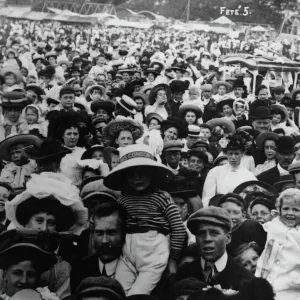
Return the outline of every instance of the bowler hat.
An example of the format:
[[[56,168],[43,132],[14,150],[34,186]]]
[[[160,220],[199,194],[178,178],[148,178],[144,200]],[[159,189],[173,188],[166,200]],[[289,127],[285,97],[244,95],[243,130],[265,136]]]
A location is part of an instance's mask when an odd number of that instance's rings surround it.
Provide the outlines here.
[[[194,213],[188,218],[187,225],[188,229],[190,230],[192,234],[196,235],[197,231],[198,225],[205,223],[207,223],[221,226],[230,231],[232,230],[232,222],[229,214],[226,210],[219,207],[211,206],[200,209]]]
[[[294,141],[292,137],[288,136],[280,136],[277,141],[276,143],[277,147],[277,151],[278,153],[287,154],[291,154],[295,152],[294,145]]]
[[[271,119],[272,117],[271,113],[269,108],[264,106],[260,106],[250,111],[250,118],[254,120],[261,119]]]

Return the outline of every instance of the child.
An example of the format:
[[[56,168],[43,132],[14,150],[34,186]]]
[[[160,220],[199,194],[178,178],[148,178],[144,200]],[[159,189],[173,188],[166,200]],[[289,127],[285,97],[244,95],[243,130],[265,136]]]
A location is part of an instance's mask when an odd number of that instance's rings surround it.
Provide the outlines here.
[[[26,107],[23,111],[25,122],[20,125],[20,133],[23,134],[27,134],[31,132],[32,130],[37,129],[42,136],[47,137],[48,129],[48,121],[43,121],[41,117],[41,111],[39,106],[31,104],[33,105],[31,105],[26,106]]]
[[[209,125],[205,124],[201,124],[200,127],[200,140],[204,142],[209,143],[209,140],[212,134],[212,129]]]
[[[126,208],[127,214],[127,221],[126,240],[123,249],[123,253],[118,263],[116,271],[115,277],[122,285],[127,295],[144,294],[150,294],[160,279],[166,267],[171,274],[176,273],[176,263],[184,243],[186,234],[185,229],[177,208],[170,195],[159,188],[171,180],[173,176],[172,171],[162,164],[155,161],[152,149],[146,145],[131,145],[120,148],[120,165],[113,169],[104,180],[104,185],[109,188],[122,191],[118,202]]]
[[[236,128],[243,126],[248,125],[247,122],[249,119],[248,112],[249,114],[249,107],[248,102],[243,99],[238,99],[234,101],[233,105],[233,109],[236,116],[236,123],[235,121]]]
[[[4,83],[2,87],[2,89],[3,93],[10,92],[11,92],[14,90],[20,89],[20,85],[19,85],[22,81],[22,75],[20,71],[15,67],[10,65],[8,67],[8,65],[5,67],[3,67],[1,74],[4,78]]]
[[[295,300],[299,298],[300,290],[300,205],[300,190],[294,188],[290,188],[281,193],[276,204],[279,215],[271,221],[264,224],[263,226],[267,234],[267,240],[264,251],[258,261],[255,276],[267,279],[272,285],[276,294],[276,300]]]

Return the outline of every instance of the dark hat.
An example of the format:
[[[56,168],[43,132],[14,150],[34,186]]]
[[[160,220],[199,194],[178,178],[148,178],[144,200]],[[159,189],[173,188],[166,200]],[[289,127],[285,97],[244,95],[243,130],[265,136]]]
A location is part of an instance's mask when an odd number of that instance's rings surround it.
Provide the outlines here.
[[[199,140],[195,142],[194,142],[191,147],[191,150],[200,150],[201,152],[200,148],[206,148],[208,151],[209,145],[209,144],[203,141]]]
[[[169,116],[168,118],[161,123],[162,132],[163,132],[172,127],[177,128],[178,130],[178,138],[184,138],[187,136],[188,128],[186,123],[179,118],[175,116]]]
[[[181,151],[183,147],[183,143],[178,140],[170,140],[166,142],[163,148],[163,152],[173,151],[177,151],[181,152]]]
[[[115,148],[111,147],[105,147],[103,153],[103,157],[105,162],[110,165],[111,163],[111,156],[112,154],[119,155],[119,151]]]
[[[295,152],[294,145],[294,141],[292,137],[288,136],[280,136],[277,141],[276,146],[277,144],[277,152],[280,153],[286,154],[290,154]]]
[[[256,92],[257,95],[261,90],[266,89],[268,88],[264,85],[261,85],[257,87],[255,92]]]
[[[150,86],[149,89],[151,89],[148,99],[151,106],[152,105],[155,103],[156,99],[155,99],[159,90],[166,90],[167,100],[168,102],[171,98],[171,91],[170,87],[166,84],[159,84],[151,88]],[[143,90],[142,90],[139,92],[147,92]]]
[[[157,300],[159,299],[155,297],[150,295],[144,294],[136,294],[134,295],[129,296],[128,295],[127,300]]]
[[[181,92],[183,93],[189,88],[190,82],[188,81],[177,80],[173,80],[169,85],[172,93],[176,93]]]
[[[98,101],[93,101],[91,104],[91,111],[96,114],[99,109],[101,109],[105,110],[108,114],[112,114],[112,113],[115,109],[115,104],[113,102],[109,101],[108,101],[96,100]]]
[[[299,107],[299,101],[293,100],[289,97],[288,96],[284,96],[281,101],[281,104],[285,106],[285,107],[289,107],[295,109],[298,105]]]
[[[219,203],[220,199],[225,195],[223,194],[216,194],[216,195],[212,197],[209,201],[209,206],[212,206],[219,207]]]
[[[149,105],[149,103],[148,96],[146,94],[139,92],[134,92],[133,94],[133,98],[134,100],[138,99],[142,99],[145,105]]]
[[[280,94],[285,92],[285,88],[282,86],[277,86],[273,88],[272,91],[277,94]]]
[[[9,230],[1,233],[0,238],[0,268],[4,270],[8,268],[10,263],[12,259],[20,257],[26,257],[31,259],[37,263],[35,264],[39,267],[39,271],[44,272],[50,269],[57,261],[55,254],[49,252],[44,249],[44,243],[42,243],[42,238],[41,233],[33,230],[28,231],[24,230]]]
[[[111,300],[126,300],[125,292],[123,288],[120,283],[116,280],[105,276],[101,276],[99,277],[90,277],[83,280],[79,285],[76,292],[76,299],[80,299],[85,296],[92,295],[99,297],[103,297],[107,298]]]
[[[36,85],[32,84],[31,85],[27,85],[26,87],[26,91],[30,90],[31,91],[32,91],[36,94],[40,96],[43,95],[45,95],[45,93],[43,89]]]
[[[235,203],[240,206],[242,206],[243,209],[245,209],[247,208],[247,204],[243,198],[239,195],[234,193],[228,193],[224,195],[220,198],[218,205],[219,204],[220,207],[223,203],[227,202],[231,202]]]
[[[256,199],[251,202],[249,206],[250,210],[251,211],[254,206],[258,204],[263,205],[270,209],[271,210],[275,209],[275,207],[274,202],[270,199],[266,197],[257,197]]]
[[[92,159],[92,155],[95,151],[99,150],[102,151],[104,150],[104,146],[98,145],[93,145],[92,147],[88,149],[82,154],[81,159],[81,160]]]
[[[144,73],[145,75],[152,74],[156,77],[161,74],[160,73],[156,68],[146,68],[148,69],[144,70]]]
[[[40,77],[44,77],[51,78],[55,75],[55,71],[56,72],[54,67],[50,66],[48,66],[46,67],[39,72],[38,75]]]
[[[3,97],[2,101],[1,106],[5,108],[8,107],[19,107],[20,109],[24,108],[27,104],[27,100],[26,93],[25,91],[11,91],[13,92],[9,92],[3,93],[2,97]]]
[[[229,231],[233,230],[232,229],[232,222],[229,214],[226,210],[219,207],[211,206],[208,207],[200,209],[194,213],[188,218],[187,225],[188,229],[190,230],[192,234],[196,235],[197,231],[198,225],[204,223],[208,223],[218,225],[225,228]]]
[[[282,192],[283,185],[286,184],[291,183],[295,185],[294,178],[293,180],[293,175],[287,174],[289,175],[286,175],[280,176],[280,178],[278,182],[274,183],[274,185],[273,185],[275,189],[276,189],[279,194]]]
[[[286,108],[282,105],[276,104],[274,104],[270,106],[270,108],[272,115],[276,114],[280,114],[282,118],[281,121],[282,122],[286,122],[289,117],[289,114]]]
[[[222,101],[221,101],[217,103],[217,107],[216,105],[217,110],[222,112],[223,111],[223,107],[226,105],[230,106],[232,109],[233,107],[234,100],[232,99],[227,99]]]
[[[153,119],[156,119],[159,123],[160,124],[162,123],[164,119],[163,120],[162,116],[156,113],[149,113],[146,117],[146,124],[149,128],[150,121]]]
[[[201,128],[205,128],[210,130],[211,131],[212,131],[212,127],[209,125],[205,123],[203,123],[198,126]]]
[[[208,162],[208,156],[203,151],[196,149],[192,149],[188,151],[188,157],[195,156],[201,159],[206,163]]]
[[[265,132],[261,133],[257,136],[256,141],[257,148],[262,149],[263,149],[264,145],[264,142],[267,140],[272,140],[276,142],[279,138],[279,137],[276,133],[270,132]]]
[[[176,63],[178,64],[173,64],[175,65],[171,66],[171,69],[175,71],[179,71],[183,73],[185,73],[187,70],[187,68],[185,64],[183,63]]]
[[[67,86],[65,86],[61,88],[59,94],[60,99],[64,94],[74,94],[75,96],[75,91],[73,87]]]
[[[250,111],[250,118],[254,120],[261,119],[271,119],[272,117],[271,113],[269,108],[264,106],[260,106]]]
[[[52,138],[45,138],[41,143],[28,146],[24,148],[24,152],[27,157],[31,159],[38,160],[49,159],[50,157],[53,161],[54,160],[72,152],[71,150],[67,148],[60,142]]]
[[[241,77],[237,79],[236,79],[233,84],[233,89],[236,88],[241,87],[245,89],[246,89],[246,86],[245,85],[242,77]]]

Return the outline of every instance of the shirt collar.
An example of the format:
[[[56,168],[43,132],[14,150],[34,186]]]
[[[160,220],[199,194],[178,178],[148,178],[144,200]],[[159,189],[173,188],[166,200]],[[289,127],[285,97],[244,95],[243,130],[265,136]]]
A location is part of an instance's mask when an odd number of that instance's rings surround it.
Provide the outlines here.
[[[228,255],[226,251],[224,253],[214,264],[218,272],[218,273],[222,272],[225,268],[227,264],[228,259]],[[203,270],[205,266],[205,261],[202,257],[201,260],[201,266]]]
[[[277,164],[277,167],[281,176],[284,175],[289,175],[289,172],[281,167],[280,164]]]
[[[109,277],[113,276],[115,273],[118,261],[118,259],[116,259],[106,264],[105,265],[106,272]],[[99,262],[99,268],[102,275],[104,265],[100,259],[98,260]]]

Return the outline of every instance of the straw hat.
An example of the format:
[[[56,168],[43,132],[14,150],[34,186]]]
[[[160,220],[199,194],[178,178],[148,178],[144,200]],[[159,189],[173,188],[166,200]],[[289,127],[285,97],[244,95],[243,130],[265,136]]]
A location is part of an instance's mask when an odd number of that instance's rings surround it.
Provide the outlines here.
[[[235,131],[235,126],[233,122],[224,118],[215,118],[210,120],[205,124],[209,125],[212,129],[213,128],[217,126],[220,126],[225,128],[226,129],[226,133],[234,133]]]
[[[111,171],[104,179],[104,184],[105,186],[114,190],[122,190],[125,184],[124,179],[125,171],[132,171],[135,167],[139,167],[143,166],[150,170],[155,171],[155,178],[156,186],[162,186],[168,182],[173,178],[173,172],[168,168],[162,164],[154,160],[154,154],[152,150],[148,145],[141,144],[139,145],[131,145],[124,147],[120,148],[120,164]]]
[[[85,96],[86,98],[92,93],[94,89],[101,90],[102,96],[105,96],[106,94],[106,90],[103,86],[99,85],[91,85],[93,86],[89,86],[85,92]]]
[[[132,114],[136,114],[136,111],[137,105],[133,99],[126,95],[123,95],[122,98],[118,97],[116,99],[117,103],[126,110]]]
[[[273,114],[275,110],[282,112],[282,113],[284,116],[283,120],[281,120],[281,123],[286,122],[289,117],[289,114],[285,106],[276,104],[274,104],[270,106],[271,113]]]
[[[217,91],[220,86],[225,86],[227,91],[227,93],[231,92],[233,88],[232,85],[225,81],[218,81],[214,83],[212,87],[214,88],[212,89],[216,91],[216,89]]]
[[[196,119],[198,119],[202,117],[202,113],[203,113],[199,106],[192,104],[183,104],[179,107],[179,111],[178,112],[180,117],[183,119],[187,111],[191,111],[195,112],[196,116]]]
[[[0,69],[0,76],[1,76],[5,77],[7,73],[13,73],[15,75],[16,79],[16,83],[18,84],[22,82],[23,80],[22,74],[21,74],[20,70],[16,67],[12,65],[7,65]]]

